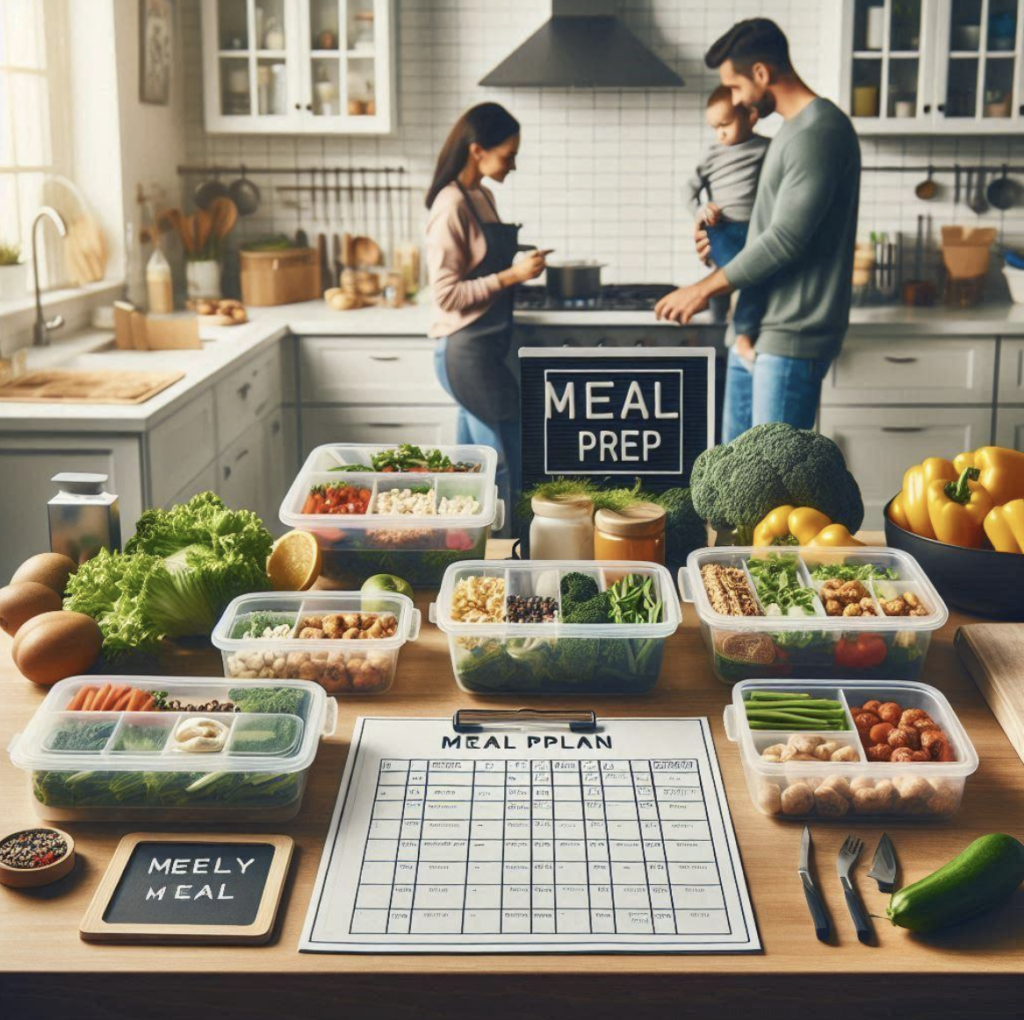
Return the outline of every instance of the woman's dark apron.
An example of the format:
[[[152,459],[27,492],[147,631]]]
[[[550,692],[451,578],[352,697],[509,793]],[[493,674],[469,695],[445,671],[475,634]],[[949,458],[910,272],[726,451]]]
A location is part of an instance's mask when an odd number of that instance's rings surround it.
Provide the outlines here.
[[[447,340],[445,362],[448,381],[457,402],[469,413],[489,425],[517,420],[520,414],[518,387],[514,376],[504,363],[510,347],[513,322],[513,303],[512,288],[503,288],[495,297],[489,309],[474,322],[450,335]],[[482,221],[469,194],[460,182],[461,190],[486,242],[486,252],[483,259],[467,278],[476,279],[500,272],[510,267],[517,251],[519,225]]]

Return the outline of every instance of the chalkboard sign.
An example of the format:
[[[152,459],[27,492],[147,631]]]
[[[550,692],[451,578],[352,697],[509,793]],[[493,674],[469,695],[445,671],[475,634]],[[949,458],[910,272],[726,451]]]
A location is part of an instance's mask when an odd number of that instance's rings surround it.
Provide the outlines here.
[[[224,834],[191,839],[181,834],[134,834],[121,841],[80,929],[83,938],[96,941],[257,942],[269,939],[292,851],[292,840],[288,837]]]
[[[525,491],[539,482],[558,476],[585,476],[608,486],[629,486],[639,477],[645,489],[656,491],[688,485],[694,459],[714,441],[715,350],[708,348],[520,348],[523,465],[521,482]]]

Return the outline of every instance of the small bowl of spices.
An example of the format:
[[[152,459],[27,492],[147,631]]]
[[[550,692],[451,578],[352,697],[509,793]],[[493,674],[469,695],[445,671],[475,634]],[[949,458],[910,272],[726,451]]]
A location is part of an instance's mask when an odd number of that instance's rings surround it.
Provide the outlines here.
[[[0,883],[14,888],[26,888],[43,886],[57,881],[73,870],[75,854],[74,842],[71,836],[59,829],[48,827],[39,827],[14,832],[0,839]]]
[[[543,623],[556,622],[558,615],[558,603],[557,598],[537,595],[508,595],[506,602],[506,615],[509,623]]]

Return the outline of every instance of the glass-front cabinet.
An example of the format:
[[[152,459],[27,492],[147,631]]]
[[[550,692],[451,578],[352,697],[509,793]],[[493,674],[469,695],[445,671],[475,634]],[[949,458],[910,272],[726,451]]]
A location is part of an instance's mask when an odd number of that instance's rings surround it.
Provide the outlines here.
[[[842,0],[840,80],[838,88],[840,101],[862,134],[961,133],[1009,133],[1024,125],[1024,0]]]
[[[391,0],[210,0],[201,6],[204,59],[204,104],[207,131],[231,133],[388,133],[392,128],[394,83]]]

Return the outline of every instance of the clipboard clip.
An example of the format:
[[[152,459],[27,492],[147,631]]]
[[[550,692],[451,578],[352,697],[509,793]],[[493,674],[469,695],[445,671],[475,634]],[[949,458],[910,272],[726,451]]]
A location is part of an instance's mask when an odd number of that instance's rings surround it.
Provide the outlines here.
[[[546,710],[526,708],[515,710],[458,709],[453,713],[452,726],[456,733],[472,733],[482,731],[485,727],[504,724],[525,727],[529,725],[565,725],[573,733],[589,733],[596,732],[598,727],[596,713],[592,710]]]

